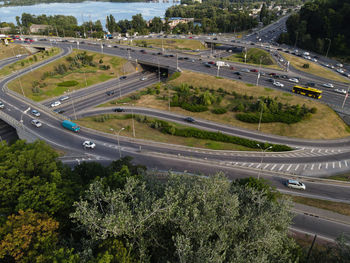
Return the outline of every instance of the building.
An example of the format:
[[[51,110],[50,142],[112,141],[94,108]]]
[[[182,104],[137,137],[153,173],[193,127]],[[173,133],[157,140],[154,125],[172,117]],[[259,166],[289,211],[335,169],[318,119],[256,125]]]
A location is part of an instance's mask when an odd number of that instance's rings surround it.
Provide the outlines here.
[[[45,31],[51,28],[52,27],[48,25],[44,25],[32,24],[29,29],[30,33],[40,33]]]
[[[193,22],[194,22],[194,18],[186,18],[176,17],[172,17],[174,18],[169,18],[169,23],[170,29],[172,29],[178,25],[178,24],[183,23],[188,23],[192,21]]]
[[[7,33],[11,31],[11,27],[2,27],[4,28],[0,28],[0,33],[3,34]]]

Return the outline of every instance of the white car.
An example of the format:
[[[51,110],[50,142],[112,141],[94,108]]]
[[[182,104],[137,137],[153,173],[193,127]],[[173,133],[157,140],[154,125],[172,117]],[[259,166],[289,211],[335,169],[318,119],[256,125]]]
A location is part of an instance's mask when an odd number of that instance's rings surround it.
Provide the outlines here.
[[[96,145],[94,145],[96,144],[90,141],[84,141],[83,144],[84,149],[85,148],[94,149]]]
[[[3,109],[4,108],[4,104],[0,101],[0,109]]]
[[[61,102],[69,99],[69,96],[63,96],[58,99],[61,101]]]
[[[341,67],[342,69],[343,65],[344,64],[339,63],[335,65],[338,67]]]
[[[39,120],[33,119],[31,122],[33,125],[37,127],[37,128],[42,126],[42,124]]]
[[[21,54],[17,54],[16,57],[16,58],[20,58],[22,55]]]
[[[337,72],[341,74],[345,73],[344,70],[340,69],[336,69]]]
[[[31,112],[31,114],[37,117],[41,116],[40,115],[40,114],[37,110],[33,109]]]
[[[288,180],[287,179],[286,184],[287,187],[301,190],[306,190],[305,184],[304,184],[301,182],[294,180]]]
[[[273,82],[273,85],[277,87],[284,87],[284,84],[283,84],[279,82]]]
[[[288,80],[295,83],[299,83],[299,80],[296,78],[289,78]]]
[[[345,94],[348,92],[344,89],[335,89],[334,91],[338,93]]]
[[[56,107],[62,104],[61,103],[60,101],[56,101],[52,103],[51,106],[52,107]]]
[[[142,81],[147,80],[147,76],[146,78],[145,76],[141,78]]]
[[[326,83],[321,85],[324,87],[330,88],[334,88],[334,85],[330,83]]]
[[[313,62],[317,62],[318,60],[315,58],[312,59]]]

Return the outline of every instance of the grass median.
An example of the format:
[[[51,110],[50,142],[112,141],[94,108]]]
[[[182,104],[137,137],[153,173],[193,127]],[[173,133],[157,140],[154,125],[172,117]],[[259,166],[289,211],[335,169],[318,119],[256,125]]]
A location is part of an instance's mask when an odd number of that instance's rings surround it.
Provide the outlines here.
[[[60,49],[55,47],[49,49],[45,51],[41,51],[37,53],[33,54],[29,54],[26,58],[22,59],[19,60],[4,67],[0,69],[0,77],[3,77],[13,73],[16,71],[26,68],[31,67],[38,63],[56,55],[60,53]],[[22,48],[18,47],[18,52],[22,52],[20,54],[24,55],[29,53],[27,50]]]
[[[312,100],[302,97],[293,95],[290,91],[286,92],[247,84],[226,79],[219,79],[213,76],[183,71],[179,77],[162,85],[156,85],[152,88],[156,91],[151,95],[147,89],[130,94],[123,98],[106,103],[100,106],[130,105],[133,104],[140,107],[147,107],[161,110],[168,111],[168,103],[169,90],[166,89],[167,85],[180,86],[184,84],[191,86],[201,94],[201,89],[217,90],[221,89],[231,94],[235,92],[243,96],[250,97],[257,99],[262,96],[266,97],[275,98],[279,103],[294,105],[307,105],[307,107],[317,109],[316,113],[310,117],[296,123],[289,124],[278,122],[262,123],[260,127],[260,131],[271,134],[300,138],[315,139],[329,139],[346,137],[350,135],[349,128],[335,112],[327,106],[318,102],[317,100]],[[171,112],[195,118],[207,119],[214,122],[221,123],[253,130],[257,130],[258,124],[239,121],[236,117],[236,113],[228,110],[223,114],[215,114],[211,111],[199,112],[191,112],[179,107],[171,107]],[[229,95],[222,97],[221,107],[225,107],[231,104]]]
[[[323,67],[315,63],[293,55],[282,52],[281,51],[282,56],[287,60],[291,62],[289,63],[295,68],[301,71],[330,80],[348,83],[350,83],[350,81],[346,78],[341,76],[337,73],[329,69]],[[306,64],[310,65],[309,66],[309,68],[306,68],[302,67]]]
[[[135,40],[134,39],[133,44],[140,47],[153,47],[168,49],[189,50],[202,50],[207,49],[201,42],[197,40],[187,39],[145,39],[143,40]]]
[[[22,85],[25,96],[35,101],[40,101],[61,95],[68,91],[80,89],[118,77],[135,71],[134,67],[131,63],[127,63],[125,59],[104,54],[74,50],[72,53],[65,57],[59,59],[21,77],[12,81],[8,85],[9,88],[19,93],[22,93],[21,86]]]
[[[302,204],[322,209],[327,210],[344,215],[349,216],[350,216],[350,204],[338,202],[336,202],[324,200],[312,198],[302,197],[300,196],[286,195],[290,197],[293,202]]]
[[[5,58],[15,57],[16,55],[23,54],[27,54],[28,52],[23,46],[16,44],[10,43],[12,44],[7,45],[0,43],[0,60],[7,59]]]

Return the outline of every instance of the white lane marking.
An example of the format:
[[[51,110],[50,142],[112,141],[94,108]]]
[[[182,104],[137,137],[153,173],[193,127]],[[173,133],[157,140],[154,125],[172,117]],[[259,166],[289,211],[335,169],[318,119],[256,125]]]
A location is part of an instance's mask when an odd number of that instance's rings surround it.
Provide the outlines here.
[[[322,166],[321,162],[318,167],[319,171],[320,170]]]
[[[304,166],[303,170],[307,170],[306,169],[308,165],[307,164],[305,165]]]
[[[335,167],[335,162],[332,162],[333,170]]]
[[[319,148],[318,153],[321,153],[323,151],[320,149]]]
[[[326,148],[325,153],[328,153],[328,149],[327,150]]]
[[[343,162],[345,162],[345,166],[348,167],[348,164],[346,160]]]
[[[254,165],[254,163],[252,163],[247,167],[250,167]]]
[[[311,153],[313,153],[314,149],[313,147],[311,150]]]
[[[298,164],[295,169],[296,171],[299,167],[299,164]]]
[[[326,163],[326,169],[328,169],[328,163]]]
[[[314,164],[312,164],[311,169],[312,171],[314,167]]]
[[[266,164],[264,168],[262,169],[265,169],[271,164]]]
[[[292,166],[292,164],[290,164],[287,169],[288,172]]]
[[[241,166],[245,166],[246,163],[242,163]]]
[[[282,164],[282,165],[279,169],[279,171],[281,171],[285,165],[286,164]]]
[[[341,168],[341,161],[339,161],[339,168]]]
[[[259,168],[261,165],[261,163],[259,163],[256,168]]]
[[[273,169],[275,168],[277,164],[274,164],[272,168],[271,169],[271,170],[275,170]]]

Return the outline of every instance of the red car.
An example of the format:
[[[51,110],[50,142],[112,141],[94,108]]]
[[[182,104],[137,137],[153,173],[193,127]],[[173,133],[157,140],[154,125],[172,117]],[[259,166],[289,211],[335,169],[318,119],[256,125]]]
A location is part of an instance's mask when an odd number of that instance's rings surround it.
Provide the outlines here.
[[[275,76],[277,74],[275,73],[269,73],[270,76]]]
[[[232,66],[230,68],[231,70],[235,70],[236,68]]]
[[[256,69],[252,69],[249,71],[254,72],[258,72],[258,70]]]
[[[209,61],[208,64],[210,64],[214,65],[216,63],[213,61]]]

